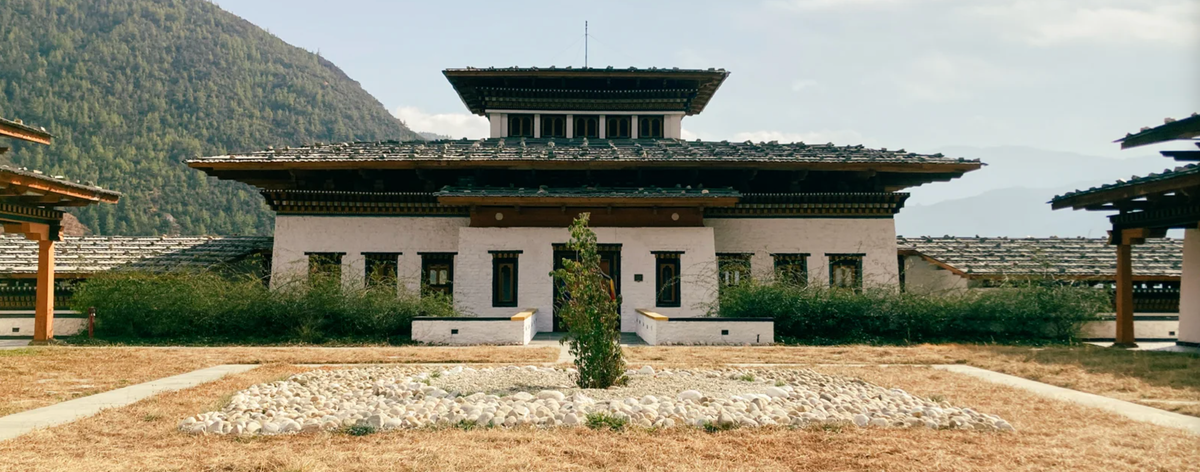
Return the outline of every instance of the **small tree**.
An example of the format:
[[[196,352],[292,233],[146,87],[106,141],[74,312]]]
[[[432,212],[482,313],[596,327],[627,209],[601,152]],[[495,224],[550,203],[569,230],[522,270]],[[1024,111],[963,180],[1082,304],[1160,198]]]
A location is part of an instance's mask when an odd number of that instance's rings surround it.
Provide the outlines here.
[[[625,364],[619,342],[619,304],[611,279],[602,272],[595,234],[588,226],[590,213],[583,213],[570,225],[571,237],[567,247],[576,253],[575,260],[564,259],[562,268],[551,274],[562,289],[557,300],[558,312],[567,328],[567,335],[561,342],[568,344],[579,372],[577,382],[581,388],[606,388],[624,382]]]

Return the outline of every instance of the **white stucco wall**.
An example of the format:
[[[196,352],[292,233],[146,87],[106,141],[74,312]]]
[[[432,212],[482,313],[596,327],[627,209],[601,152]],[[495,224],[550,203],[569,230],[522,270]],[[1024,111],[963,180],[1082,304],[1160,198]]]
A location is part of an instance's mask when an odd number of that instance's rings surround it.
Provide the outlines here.
[[[364,252],[399,252],[398,275],[404,288],[414,291],[419,290],[420,284],[421,257],[418,252],[457,252],[458,229],[469,225],[469,218],[418,217],[276,216],[272,266],[272,285],[276,286],[306,275],[308,260],[305,252],[344,252],[342,263],[342,278],[348,284],[361,284],[364,280]]]
[[[526,345],[532,337],[532,318],[518,321],[507,319],[494,320],[486,319],[414,319],[412,325],[412,340],[432,344],[455,345]],[[458,332],[454,333],[455,328]]]
[[[917,293],[939,293],[959,291],[968,289],[968,279],[927,261],[919,256],[904,256],[905,270],[905,291]]]
[[[12,310],[4,312],[5,317],[0,317],[0,339],[7,337],[29,337],[34,335],[35,316],[32,310]],[[57,311],[54,320],[54,333],[55,337],[70,336],[83,332],[86,336],[87,319],[80,317],[67,317],[61,316],[67,314],[78,315],[78,312],[66,310],[62,311]],[[14,328],[18,329],[15,333]]]
[[[653,317],[640,313],[634,320],[635,328],[635,333],[645,342],[650,345],[658,345],[657,335],[659,323]]]
[[[1200,344],[1200,229],[1185,229],[1183,256],[1183,266],[1181,279],[1179,333],[1178,341],[1182,343]]]
[[[738,345],[764,345],[773,343],[773,321],[749,321],[721,318],[690,321],[678,320],[660,321],[656,341],[658,345],[669,345],[673,344],[690,345],[719,345],[723,344]],[[729,333],[725,335],[721,334],[723,330]]]
[[[1135,313],[1134,330],[1135,340],[1154,340],[1177,339],[1179,327],[1179,321],[1163,320],[1157,320],[1153,318],[1172,314],[1166,313]],[[1115,320],[1103,320],[1085,323],[1081,330],[1080,338],[1087,340],[1115,340],[1116,326]],[[1151,319],[1137,319],[1144,316]]]
[[[894,219],[888,218],[705,218],[705,225],[714,229],[716,253],[752,253],[751,268],[756,277],[769,277],[773,275],[774,267],[773,253],[810,253],[807,264],[810,284],[828,284],[828,254],[863,254],[863,286],[898,286],[898,267]]]
[[[621,331],[632,332],[636,326],[637,308],[651,308],[665,316],[700,316],[715,301],[717,284],[713,229],[704,227],[685,228],[594,228],[599,244],[621,244]],[[553,266],[553,244],[569,241],[569,231],[565,228],[460,228],[457,248],[454,297],[457,304],[472,315],[485,317],[510,316],[517,310],[506,307],[492,307],[492,256],[489,251],[523,251],[518,260],[518,307],[537,308],[542,315],[535,317],[538,331],[552,331],[553,293],[551,273]],[[655,307],[655,258],[651,251],[683,251],[681,258],[681,308]],[[642,274],[642,282],[635,282],[635,274]]]

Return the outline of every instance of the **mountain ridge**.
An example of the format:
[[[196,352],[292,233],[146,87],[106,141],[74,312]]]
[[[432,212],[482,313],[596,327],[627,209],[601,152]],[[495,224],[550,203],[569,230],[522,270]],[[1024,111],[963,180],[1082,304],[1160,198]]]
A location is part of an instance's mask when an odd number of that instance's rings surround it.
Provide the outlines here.
[[[289,44],[245,20],[203,0],[110,0],[102,2],[74,2],[63,0],[5,0],[0,12],[0,35],[8,45],[0,65],[0,115],[47,128],[56,138],[51,147],[16,143],[4,157],[14,164],[97,184],[124,193],[121,203],[70,210],[92,233],[110,235],[203,234],[270,234],[273,218],[256,190],[246,184],[213,180],[183,164],[188,158],[316,142],[420,138],[330,60]]]

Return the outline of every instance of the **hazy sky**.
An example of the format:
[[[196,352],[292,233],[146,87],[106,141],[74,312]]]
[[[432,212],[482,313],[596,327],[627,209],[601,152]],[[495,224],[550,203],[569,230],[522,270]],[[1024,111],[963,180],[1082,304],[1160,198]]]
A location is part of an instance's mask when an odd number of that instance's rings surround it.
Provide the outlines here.
[[[327,0],[223,0],[218,4],[300,47],[319,52],[337,64],[416,130],[471,137],[486,134],[485,120],[468,114],[439,71],[449,67],[583,65],[583,21],[590,20],[590,65],[723,68],[733,72],[702,115],[684,119],[685,134],[706,139],[806,141],[930,151],[953,145],[1018,145],[1117,157],[1154,150],[1120,152],[1110,141],[1138,128],[1200,111],[1200,0],[834,0],[573,2],[569,1],[424,1],[340,0],[333,9]]]

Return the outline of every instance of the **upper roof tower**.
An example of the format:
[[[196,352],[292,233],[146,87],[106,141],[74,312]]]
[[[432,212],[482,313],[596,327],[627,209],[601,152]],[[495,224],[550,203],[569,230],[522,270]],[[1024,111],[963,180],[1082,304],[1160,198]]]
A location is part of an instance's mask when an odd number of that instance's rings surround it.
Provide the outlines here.
[[[491,137],[631,139],[642,138],[680,138],[682,117],[700,113],[730,72],[721,69],[691,69],[539,68],[485,68],[446,69],[443,73],[472,113],[488,117],[491,124]]]

